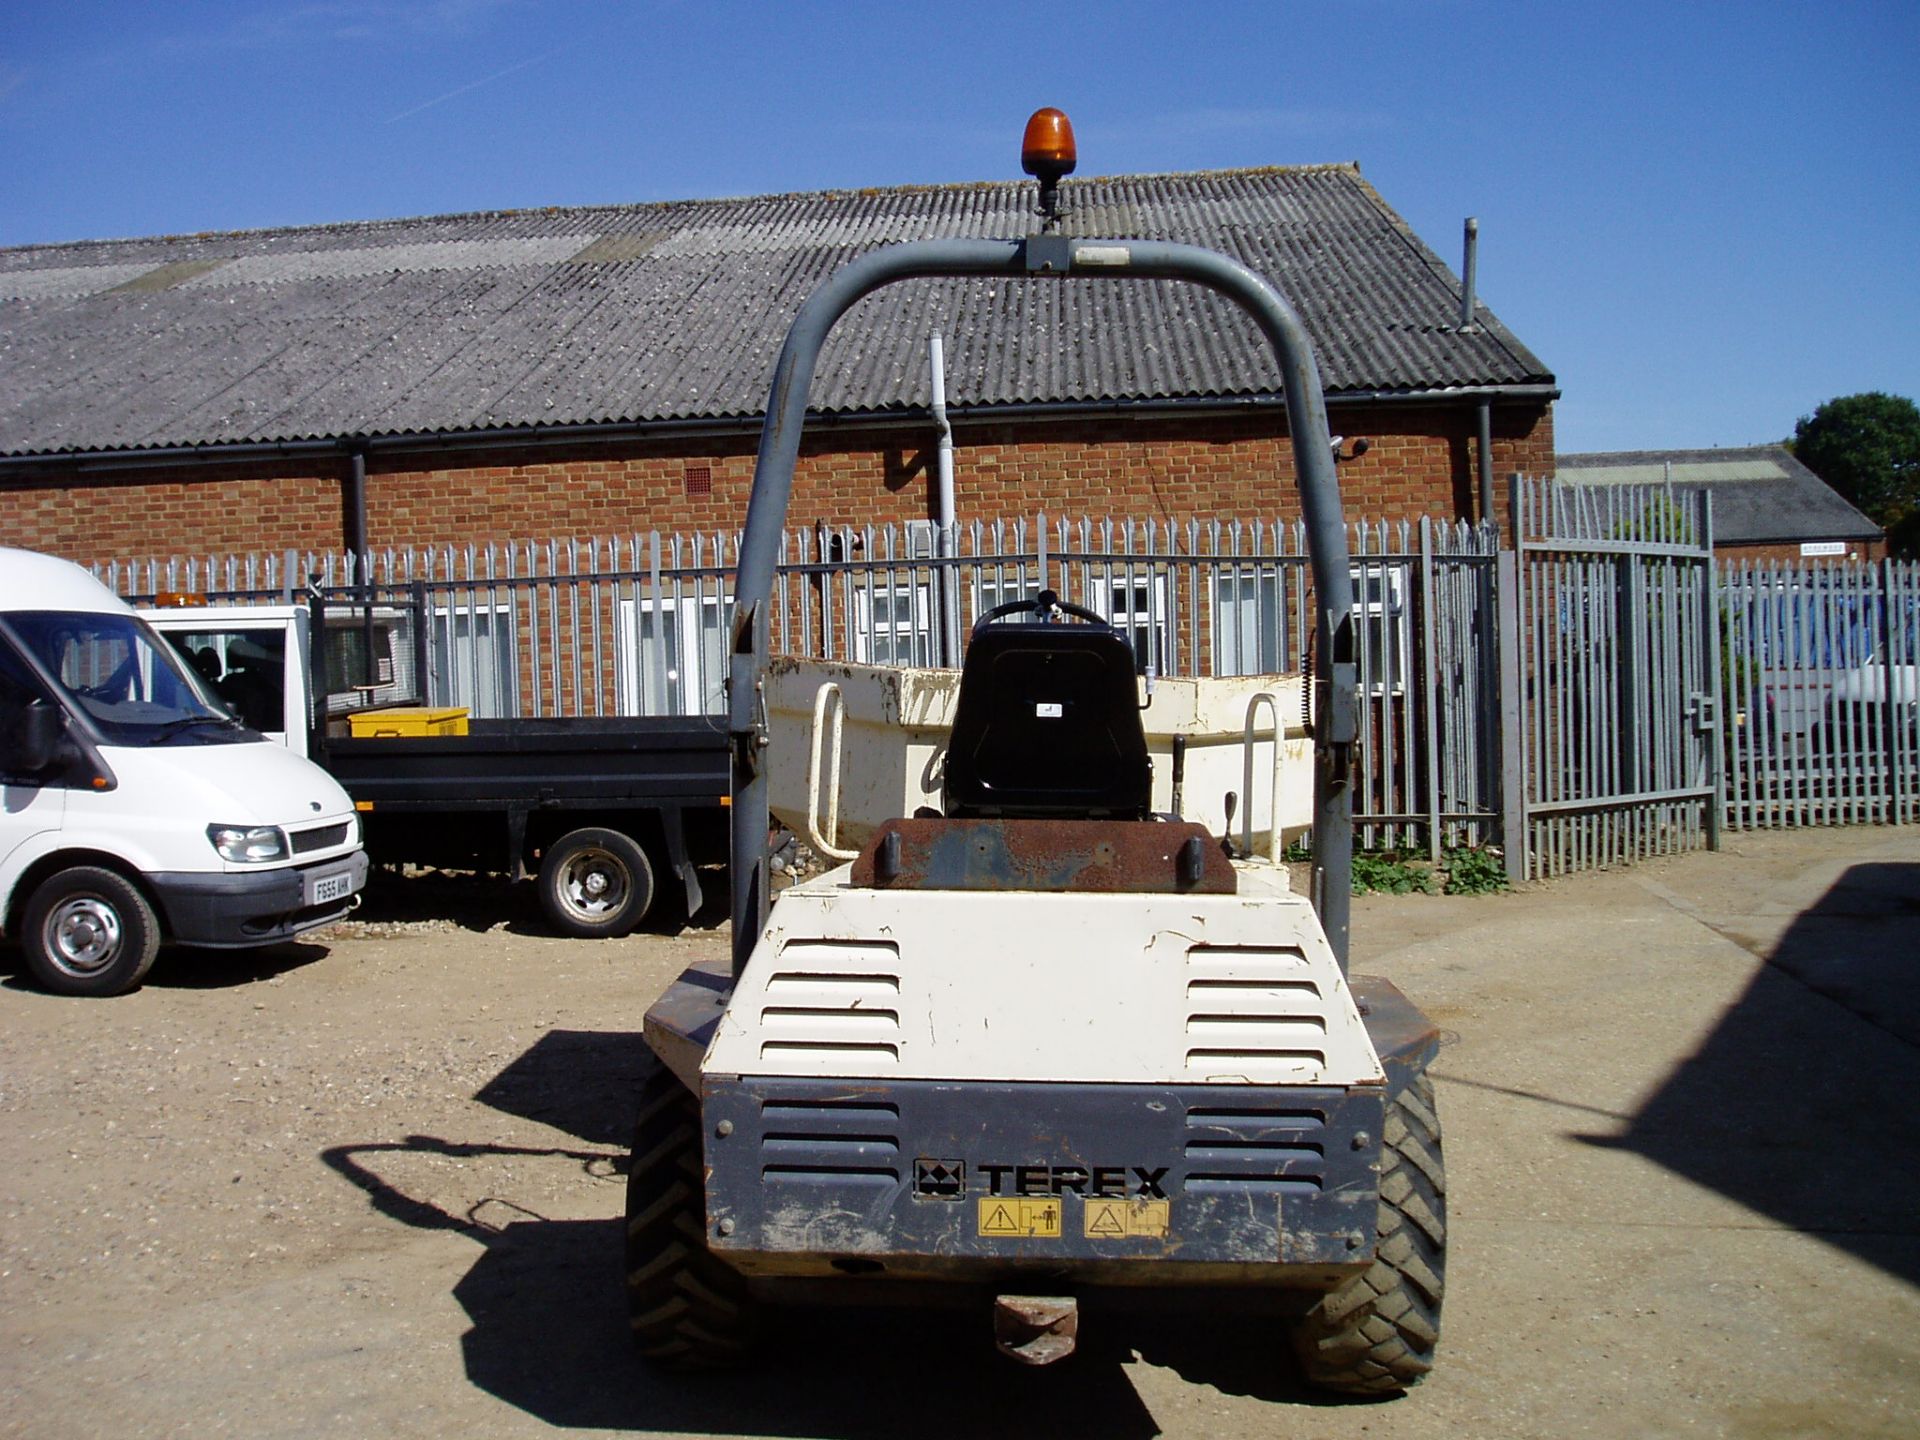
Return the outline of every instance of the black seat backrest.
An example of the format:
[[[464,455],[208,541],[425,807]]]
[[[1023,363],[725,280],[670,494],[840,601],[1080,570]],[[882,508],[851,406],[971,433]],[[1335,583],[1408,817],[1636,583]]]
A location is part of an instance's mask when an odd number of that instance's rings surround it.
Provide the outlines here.
[[[943,804],[949,817],[1080,818],[1149,818],[1151,801],[1151,768],[1138,704],[1133,653],[1123,638],[1108,628],[1072,624],[1001,624],[980,627],[970,639],[945,765]]]

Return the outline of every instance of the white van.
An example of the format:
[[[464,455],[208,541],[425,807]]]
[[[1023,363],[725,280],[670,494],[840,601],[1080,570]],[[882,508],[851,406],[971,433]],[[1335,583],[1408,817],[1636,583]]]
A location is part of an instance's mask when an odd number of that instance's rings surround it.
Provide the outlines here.
[[[113,995],[138,985],[163,940],[208,947],[247,947],[272,943],[341,918],[356,906],[368,871],[353,803],[327,772],[243,725],[129,607],[75,564],[19,550],[0,549],[0,933],[19,936],[34,978],[60,994]]]

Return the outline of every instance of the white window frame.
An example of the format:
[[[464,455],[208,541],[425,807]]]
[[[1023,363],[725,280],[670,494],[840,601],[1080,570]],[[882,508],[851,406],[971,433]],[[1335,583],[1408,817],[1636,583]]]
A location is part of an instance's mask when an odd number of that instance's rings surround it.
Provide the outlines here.
[[[1410,672],[1411,614],[1406,602],[1409,586],[1409,566],[1400,562],[1369,562],[1350,566],[1353,593],[1352,621],[1354,626],[1357,658],[1364,656],[1362,678],[1367,696],[1402,695]]]
[[[896,666],[928,663],[933,641],[932,614],[932,586],[926,579],[914,579],[910,573],[882,570],[854,582],[851,644],[855,663]],[[893,612],[883,619],[875,612],[883,596]],[[910,600],[908,617],[903,620],[899,613],[899,601]]]
[[[433,604],[431,616],[431,642],[428,648],[431,689],[452,706],[465,706],[474,717],[511,717],[519,714],[518,626],[516,608],[510,601]],[[467,622],[472,639],[456,633],[461,620]],[[483,676],[469,659],[470,652],[479,662],[479,669],[489,672]],[[476,619],[484,622],[476,635],[472,630]]]
[[[1037,571],[1029,570],[1024,574],[1013,568],[987,565],[978,568],[972,578],[974,624],[994,607],[1018,600],[1033,600],[1043,588]]]
[[[700,715],[724,712],[728,636],[734,605],[733,594],[701,589],[672,596],[624,596],[615,609],[616,706],[625,715]],[[647,622],[661,612],[672,618],[662,641],[655,642]],[[660,666],[666,694],[655,698],[655,662],[650,650],[658,642]],[[687,636],[696,637],[690,654],[687,645]]]
[[[1136,673],[1144,674],[1150,666],[1155,674],[1167,674],[1172,668],[1167,661],[1177,655],[1178,629],[1169,574],[1159,569],[1135,575],[1117,568],[1086,579],[1087,608],[1102,616],[1125,639],[1136,658]],[[1125,607],[1116,604],[1123,588],[1130,591]],[[1140,651],[1143,636],[1148,646],[1145,655]],[[1146,604],[1140,603],[1143,590]]]
[[[1290,644],[1286,577],[1278,564],[1249,563],[1218,566],[1213,572],[1211,588],[1213,672],[1217,677],[1288,673],[1299,664]]]

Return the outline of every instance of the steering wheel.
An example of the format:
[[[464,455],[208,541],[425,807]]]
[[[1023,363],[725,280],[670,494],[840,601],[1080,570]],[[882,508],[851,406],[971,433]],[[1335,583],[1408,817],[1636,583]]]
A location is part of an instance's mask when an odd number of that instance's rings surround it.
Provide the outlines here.
[[[1043,621],[1051,622],[1057,614],[1067,615],[1112,630],[1111,624],[1106,618],[1084,607],[1064,601],[1053,590],[1042,590],[1036,596],[1012,601],[993,607],[978,618],[974,627],[975,632],[1005,616],[1020,613],[1030,613],[1040,616]]]
[[[95,685],[71,687],[77,696],[105,704],[115,704],[125,699],[135,674],[136,657],[130,653],[109,675]],[[120,692],[120,701],[112,698],[116,691]]]

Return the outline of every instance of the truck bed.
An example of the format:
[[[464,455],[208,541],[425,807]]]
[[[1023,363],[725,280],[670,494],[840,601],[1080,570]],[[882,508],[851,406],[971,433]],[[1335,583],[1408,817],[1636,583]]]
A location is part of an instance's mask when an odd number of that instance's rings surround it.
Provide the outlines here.
[[[318,757],[359,802],[371,802],[376,810],[494,810],[509,804],[540,806],[647,802],[720,803],[729,790],[727,735],[720,716],[497,719],[472,721],[466,736],[353,738],[328,736]]]

